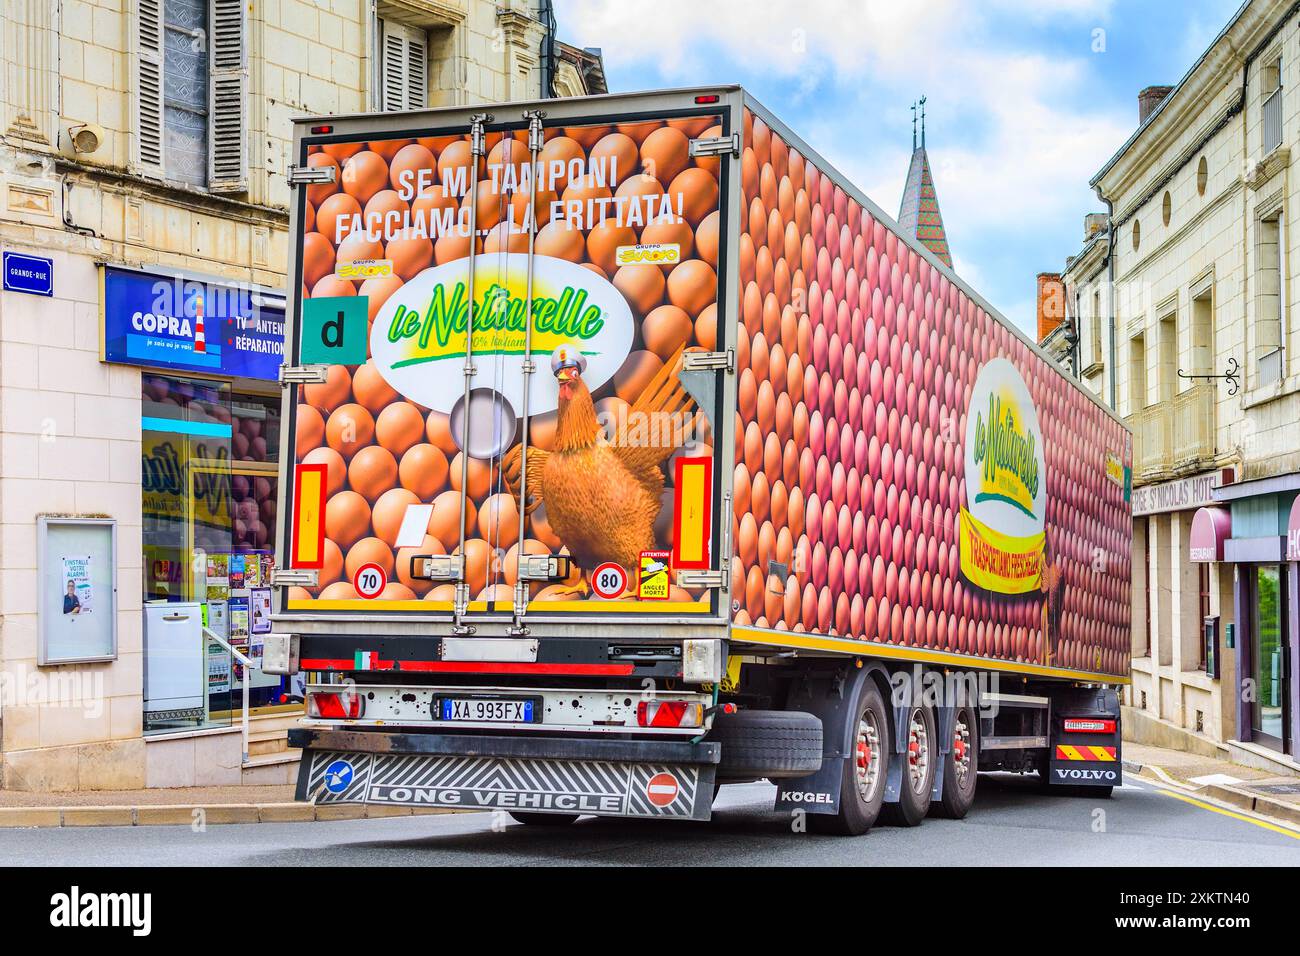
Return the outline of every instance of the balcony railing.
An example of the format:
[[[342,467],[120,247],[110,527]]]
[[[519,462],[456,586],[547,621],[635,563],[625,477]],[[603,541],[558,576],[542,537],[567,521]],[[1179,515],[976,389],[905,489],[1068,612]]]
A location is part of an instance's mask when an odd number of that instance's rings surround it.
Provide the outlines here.
[[[1263,128],[1263,151],[1266,156],[1282,144],[1282,98],[1283,88],[1279,87],[1270,94],[1264,101],[1262,110]]]
[[[1128,417],[1134,433],[1134,477],[1136,481],[1155,480],[1181,473],[1192,473],[1212,466],[1217,453],[1216,431],[1217,427],[1216,391],[1214,384],[1198,384],[1174,396],[1173,401],[1162,401]]]

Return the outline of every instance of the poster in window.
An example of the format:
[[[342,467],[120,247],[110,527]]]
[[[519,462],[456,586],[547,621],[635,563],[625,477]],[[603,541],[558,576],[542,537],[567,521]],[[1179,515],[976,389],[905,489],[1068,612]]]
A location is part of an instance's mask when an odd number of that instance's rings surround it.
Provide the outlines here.
[[[272,628],[271,619],[271,590],[267,588],[256,588],[250,590],[251,635],[262,635],[270,632]]]

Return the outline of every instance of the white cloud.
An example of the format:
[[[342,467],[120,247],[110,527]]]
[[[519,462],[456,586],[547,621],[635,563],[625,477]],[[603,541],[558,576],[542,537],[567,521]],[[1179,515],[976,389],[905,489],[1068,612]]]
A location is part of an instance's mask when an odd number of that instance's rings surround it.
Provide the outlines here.
[[[929,0],[925,2],[836,2],[825,0],[755,9],[754,0],[658,0],[649,16],[630,15],[626,6],[588,0],[561,0],[558,11],[562,34],[573,43],[603,47],[610,71],[654,72],[666,83],[686,85],[735,79],[719,69],[738,69],[787,82],[800,113],[783,118],[892,217],[897,211],[909,159],[909,102],[924,91],[928,98],[929,144],[939,200],[960,273],[986,292],[976,279],[1007,277],[1005,247],[1044,237],[1074,235],[1069,220],[1094,204],[1087,181],[1131,131],[1128,119],[1085,106],[1090,67],[1089,29],[1109,21],[1111,0]],[[1014,41],[1000,25],[1009,22],[1040,25],[1061,20],[1079,26],[1078,54],[1040,51],[1022,36]],[[1059,261],[1024,261],[1023,285],[995,290],[990,299],[1015,302],[1015,320],[1032,324],[1032,297],[1026,314],[1023,297],[1038,271],[1057,267]],[[1067,249],[1041,252],[1044,257],[1069,254]]]

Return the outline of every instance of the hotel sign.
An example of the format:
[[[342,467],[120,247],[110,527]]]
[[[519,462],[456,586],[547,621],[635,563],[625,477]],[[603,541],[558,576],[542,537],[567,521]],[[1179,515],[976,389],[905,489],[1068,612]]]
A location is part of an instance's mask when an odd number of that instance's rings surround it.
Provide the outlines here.
[[[1214,503],[1212,493],[1218,477],[1218,472],[1210,472],[1177,480],[1134,488],[1132,492],[1133,516],[1137,516],[1193,509]]]

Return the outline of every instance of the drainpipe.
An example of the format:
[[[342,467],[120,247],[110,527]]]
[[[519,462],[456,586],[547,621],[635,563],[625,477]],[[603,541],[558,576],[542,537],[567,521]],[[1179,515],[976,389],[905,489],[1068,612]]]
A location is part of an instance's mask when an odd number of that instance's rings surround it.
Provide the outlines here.
[[[556,68],[556,38],[557,28],[553,0],[540,0],[538,7],[538,18],[542,24],[544,32],[540,48],[540,98],[554,98],[556,94],[554,89]]]
[[[1099,200],[1106,205],[1108,246],[1106,255],[1107,275],[1107,287],[1109,322],[1108,337],[1108,365],[1110,376],[1109,403],[1113,411],[1118,412],[1117,403],[1117,335],[1115,284],[1115,263],[1116,235],[1113,203],[1102,192],[1100,186],[1096,186],[1094,190]]]

